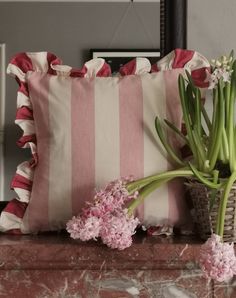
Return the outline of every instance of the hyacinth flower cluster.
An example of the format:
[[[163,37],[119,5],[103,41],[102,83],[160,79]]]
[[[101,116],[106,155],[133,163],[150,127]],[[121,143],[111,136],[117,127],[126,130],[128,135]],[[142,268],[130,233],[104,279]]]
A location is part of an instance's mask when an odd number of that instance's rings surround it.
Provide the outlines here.
[[[179,91],[184,122],[186,129],[186,135],[167,120],[156,117],[155,126],[157,134],[170,159],[173,163],[175,169],[133,181],[122,179],[112,182],[102,190],[96,193],[93,203],[88,203],[81,215],[70,220],[67,225],[67,229],[73,239],[87,240],[100,238],[107,245],[112,248],[124,249],[132,244],[132,236],[140,221],[134,217],[135,210],[152,191],[171,180],[178,177],[193,177],[213,191],[209,204],[211,210],[215,202],[215,191],[222,190],[217,219],[216,226],[212,235],[202,247],[200,254],[199,263],[206,277],[221,281],[229,280],[236,272],[236,259],[233,244],[223,243],[224,224],[227,202],[231,188],[236,179],[236,122],[234,118],[234,113],[236,93],[236,62],[232,52],[228,57],[224,56],[212,62],[212,69],[207,76],[212,99],[213,114],[209,115],[201,98],[201,90],[195,86],[189,73],[179,76]],[[165,128],[171,129],[186,145],[191,153],[191,157],[186,160],[182,158],[172,145],[168,141]]]
[[[122,250],[132,245],[132,237],[135,233],[140,222],[138,218],[134,216],[135,211],[138,206],[143,203],[144,199],[153,191],[164,183],[170,180],[176,175],[180,177],[185,177],[186,171],[181,172],[180,169],[178,172],[172,171],[144,178],[139,180],[133,181],[129,178],[122,178],[111,182],[106,186],[95,194],[93,202],[86,202],[86,207],[84,208],[79,216],[74,216],[67,224],[67,230],[72,238],[84,241],[101,239],[104,244],[111,248]],[[191,175],[191,171],[189,171],[188,175]]]
[[[67,230],[73,239],[81,239],[82,241],[86,241],[92,239],[96,240],[99,236],[104,243],[111,248],[116,248],[120,250],[130,246],[132,243],[132,236],[135,232],[137,226],[139,222],[138,218],[128,214],[128,210],[126,206],[129,202],[136,199],[139,193],[136,190],[131,196],[125,187],[130,179],[120,179],[110,183],[103,189],[97,192],[96,192],[93,203],[88,202],[82,213],[79,217],[73,217],[67,224]]]

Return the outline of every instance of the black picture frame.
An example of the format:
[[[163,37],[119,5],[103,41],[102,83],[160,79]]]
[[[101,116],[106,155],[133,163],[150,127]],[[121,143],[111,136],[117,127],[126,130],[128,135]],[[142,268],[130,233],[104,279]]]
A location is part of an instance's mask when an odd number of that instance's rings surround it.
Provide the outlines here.
[[[187,0],[160,0],[160,43],[161,57],[166,55],[173,50],[177,48],[186,49],[187,47]]]
[[[148,58],[151,64],[153,64],[159,60],[161,55],[160,49],[107,49],[92,49],[91,48],[90,53],[91,58],[104,58],[106,61],[110,66],[113,74],[119,71],[120,67],[121,67],[128,62],[136,57],[144,57]]]

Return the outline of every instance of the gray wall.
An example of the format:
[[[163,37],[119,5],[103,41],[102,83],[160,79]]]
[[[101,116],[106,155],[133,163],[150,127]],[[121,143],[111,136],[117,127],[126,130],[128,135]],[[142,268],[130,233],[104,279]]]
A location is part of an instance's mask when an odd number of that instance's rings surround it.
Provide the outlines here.
[[[197,50],[210,59],[215,58],[224,54],[228,54],[233,48],[236,52],[236,0],[188,0],[188,47]]]
[[[63,59],[63,63],[77,67],[82,66],[83,62],[89,58],[89,49],[94,48],[158,48],[160,39],[159,32],[159,3],[139,4],[131,5],[127,3],[115,3],[111,4],[107,3],[45,3],[0,3],[0,42],[6,43],[7,63],[12,56],[18,52],[27,51],[40,51],[44,50],[53,52]],[[16,96],[17,87],[13,79],[7,77],[6,108],[5,160],[5,196],[6,200],[11,199],[15,193],[9,191],[9,185],[12,177],[18,164],[26,159],[30,156],[26,149],[19,149],[16,145],[16,141],[20,135],[20,131],[14,124]]]

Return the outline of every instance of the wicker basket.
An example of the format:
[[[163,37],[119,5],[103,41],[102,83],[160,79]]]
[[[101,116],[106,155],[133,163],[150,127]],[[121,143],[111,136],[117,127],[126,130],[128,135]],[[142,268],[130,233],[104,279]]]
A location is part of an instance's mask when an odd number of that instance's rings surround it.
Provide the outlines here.
[[[215,231],[216,222],[221,194],[222,194],[222,190],[217,191],[215,203],[210,213],[209,209],[211,190],[203,184],[198,181],[194,180],[189,180],[185,183],[194,207],[194,222],[195,220],[197,230],[201,238],[205,240]],[[223,239],[227,242],[236,242],[236,184],[234,184],[232,188],[228,199],[225,218],[224,230],[224,234]]]

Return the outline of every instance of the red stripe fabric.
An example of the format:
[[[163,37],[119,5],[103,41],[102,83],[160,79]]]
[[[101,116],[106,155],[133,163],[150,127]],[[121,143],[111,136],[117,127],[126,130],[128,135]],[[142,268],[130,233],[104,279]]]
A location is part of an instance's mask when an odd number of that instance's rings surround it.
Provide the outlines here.
[[[18,92],[20,92],[24,94],[28,97],[29,95],[27,83],[23,82],[18,79],[15,80],[18,82],[18,83],[20,87],[19,86]]]
[[[84,67],[80,70],[73,68],[72,69],[70,73],[70,76],[73,77],[84,77],[87,71],[87,69],[88,68]]]
[[[16,113],[16,120],[21,119],[29,120],[33,120],[33,111],[29,108],[25,106],[24,106],[20,108],[19,108]]]
[[[151,72],[158,72],[159,70],[157,64],[153,64],[151,67]]]
[[[34,133],[33,135],[29,135],[23,136],[17,141],[17,145],[21,148],[25,146],[26,144],[30,142],[35,143],[36,143],[36,136]]]
[[[48,73],[50,74],[54,74],[55,76],[56,72],[56,71],[51,68],[51,65],[58,65],[62,64],[62,62],[60,58],[59,58],[55,55],[51,53],[47,53],[48,69]]]
[[[197,86],[202,88],[206,88],[210,85],[209,84],[206,80],[207,78],[207,70],[209,70],[209,68],[204,67],[202,68],[196,69],[191,72],[191,75],[193,80],[196,85]]]
[[[12,190],[14,188],[20,188],[31,191],[32,187],[32,181],[28,179],[21,175],[17,174],[16,173],[12,180],[11,185]]]
[[[80,79],[73,79],[72,84],[71,113],[71,119],[72,135],[71,137],[72,143],[72,209],[75,216],[81,210],[84,205],[85,201],[91,200],[93,196],[95,185],[95,130],[94,91],[94,80]]]
[[[175,55],[174,60],[172,66],[173,69],[178,68],[183,68],[187,62],[188,62],[192,59],[195,52],[191,50],[176,49],[175,51],[174,49]]]
[[[135,74],[136,68],[136,59],[134,59],[130,61],[120,68],[119,73],[123,76],[128,75]]]
[[[16,65],[23,73],[27,73],[29,71],[33,71],[33,65],[31,60],[27,55],[26,53],[20,53],[14,57],[11,61],[11,64]]]
[[[19,218],[23,218],[25,211],[28,205],[27,203],[20,202],[20,201],[16,199],[12,199],[7,205],[4,210],[4,212],[7,212],[16,216]]]
[[[97,72],[96,76],[99,77],[106,77],[111,76],[111,69],[109,65],[110,64],[104,63],[101,69]]]

